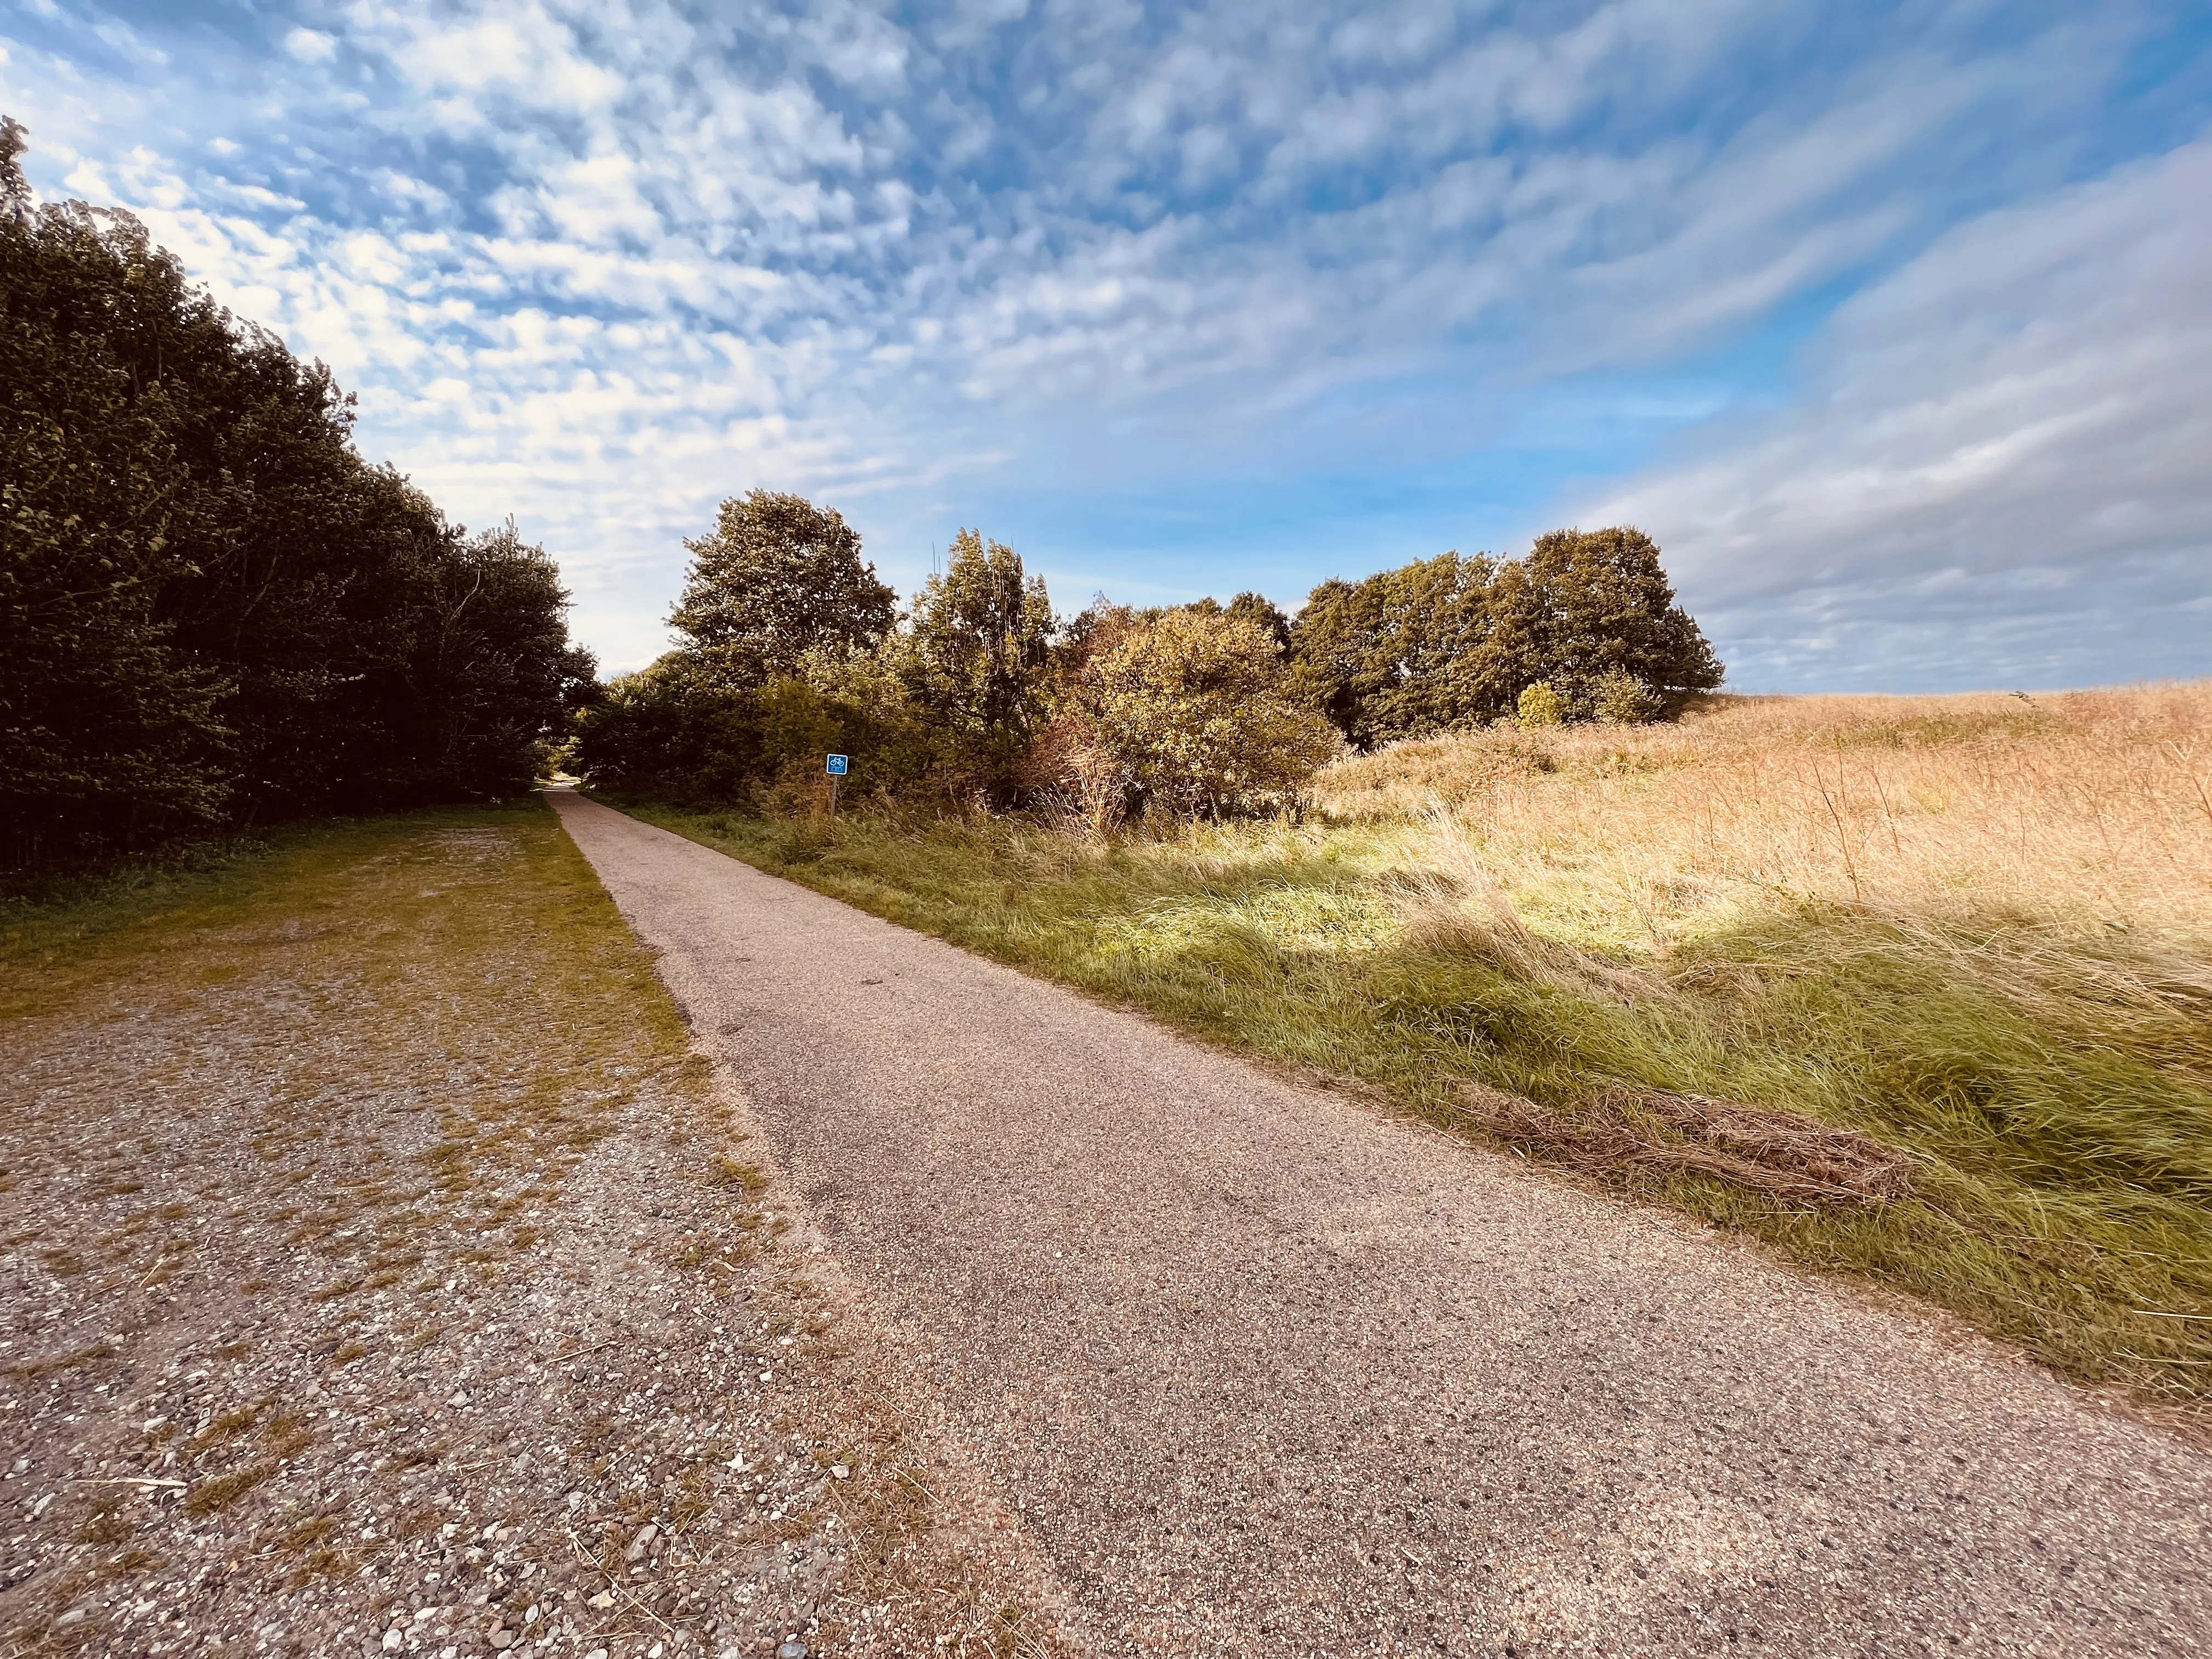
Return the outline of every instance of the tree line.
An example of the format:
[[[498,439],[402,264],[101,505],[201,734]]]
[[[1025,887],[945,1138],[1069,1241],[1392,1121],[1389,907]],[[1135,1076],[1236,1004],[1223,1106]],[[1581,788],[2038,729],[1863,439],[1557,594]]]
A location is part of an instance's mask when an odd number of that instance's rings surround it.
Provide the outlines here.
[[[272,819],[521,793],[596,673],[590,657],[569,643],[556,568],[509,526],[471,537],[395,471],[366,463],[351,444],[352,403],[320,362],[301,363],[273,335],[224,311],[131,216],[76,203],[37,204],[21,169],[24,129],[0,122],[0,775],[7,792],[0,870],[72,866]]]
[[[1098,599],[1072,619],[1056,617],[1046,586],[1010,548],[966,528],[903,613],[841,514],[796,495],[758,489],[724,502],[711,532],[684,544],[692,558],[672,623],[679,644],[647,669],[611,681],[578,716],[569,763],[596,784],[680,800],[723,802],[808,791],[829,751],[853,757],[856,782],[890,796],[1011,803],[1054,799],[1102,823],[1146,811],[1213,814],[1282,804],[1336,751],[1502,722],[1662,720],[1723,681],[1722,665],[1674,596],[1650,538],[1632,528],[1550,532],[1520,560],[1448,554],[1352,582],[1324,581],[1293,618],[1259,594],[1142,610]]]

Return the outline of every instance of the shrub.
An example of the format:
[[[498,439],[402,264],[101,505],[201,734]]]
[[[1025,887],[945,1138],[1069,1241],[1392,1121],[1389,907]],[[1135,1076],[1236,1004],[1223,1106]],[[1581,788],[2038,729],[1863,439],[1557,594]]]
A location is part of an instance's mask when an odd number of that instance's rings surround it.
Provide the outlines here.
[[[1564,721],[1565,704],[1548,682],[1538,681],[1522,690],[1516,702],[1516,718],[1521,726],[1529,728],[1558,726]]]
[[[1071,781],[1091,799],[1118,779],[1139,801],[1180,813],[1225,812],[1280,799],[1295,793],[1340,745],[1335,732],[1298,697],[1274,639],[1253,618],[1228,612],[1181,610],[1127,623],[1092,656],[1076,689],[1071,712],[1082,724],[1066,763]]]

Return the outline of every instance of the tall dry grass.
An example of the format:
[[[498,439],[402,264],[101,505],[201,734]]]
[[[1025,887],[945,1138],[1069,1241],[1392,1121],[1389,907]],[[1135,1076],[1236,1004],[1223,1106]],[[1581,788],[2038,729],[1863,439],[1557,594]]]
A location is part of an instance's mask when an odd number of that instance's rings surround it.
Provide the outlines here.
[[[1890,917],[2033,917],[2081,935],[2124,934],[2145,948],[2201,950],[2212,938],[2212,680],[2045,696],[1720,697],[1674,726],[1502,730],[1412,742],[1336,763],[1316,780],[1316,804],[1339,821],[1418,821],[1441,810],[1452,820],[1445,841],[1463,841],[1532,921],[1573,938],[1665,954],[1680,940],[1737,922],[1747,911],[1813,900]],[[1463,852],[1446,844],[1439,861],[1463,867]]]

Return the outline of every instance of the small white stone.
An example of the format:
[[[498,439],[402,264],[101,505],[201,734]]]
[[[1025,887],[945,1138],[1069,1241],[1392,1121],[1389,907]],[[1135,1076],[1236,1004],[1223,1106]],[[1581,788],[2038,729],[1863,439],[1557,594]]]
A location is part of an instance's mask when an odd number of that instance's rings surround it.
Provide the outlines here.
[[[403,1646],[403,1632],[396,1626],[387,1629],[382,1638],[382,1648],[387,1651],[397,1651]]]
[[[840,1464],[831,1466],[830,1473],[833,1478],[838,1480],[844,1480],[849,1478],[850,1471],[847,1466]]]

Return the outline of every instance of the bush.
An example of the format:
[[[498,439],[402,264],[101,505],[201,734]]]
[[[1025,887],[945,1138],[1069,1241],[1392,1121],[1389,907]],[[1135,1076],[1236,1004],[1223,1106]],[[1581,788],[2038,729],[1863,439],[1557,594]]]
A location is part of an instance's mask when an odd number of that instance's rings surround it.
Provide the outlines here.
[[[1565,720],[1565,704],[1548,682],[1539,681],[1523,689],[1516,701],[1516,720],[1524,729],[1558,726]]]
[[[1340,745],[1337,734],[1297,695],[1277,642],[1261,623],[1231,612],[1184,609],[1127,622],[1092,654],[1070,701],[1076,722],[1063,769],[1071,787],[1091,804],[1118,781],[1135,804],[1185,814],[1224,812],[1276,802],[1293,794]]]

